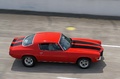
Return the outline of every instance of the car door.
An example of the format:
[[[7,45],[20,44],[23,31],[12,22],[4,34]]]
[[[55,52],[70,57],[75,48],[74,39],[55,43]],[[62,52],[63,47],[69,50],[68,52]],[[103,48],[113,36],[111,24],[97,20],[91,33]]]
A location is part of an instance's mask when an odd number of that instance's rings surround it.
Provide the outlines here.
[[[55,62],[67,62],[67,57],[68,59],[67,55],[68,54],[64,52],[58,44],[52,43],[43,43],[39,44],[39,50],[40,48],[39,53],[39,60],[42,61]]]

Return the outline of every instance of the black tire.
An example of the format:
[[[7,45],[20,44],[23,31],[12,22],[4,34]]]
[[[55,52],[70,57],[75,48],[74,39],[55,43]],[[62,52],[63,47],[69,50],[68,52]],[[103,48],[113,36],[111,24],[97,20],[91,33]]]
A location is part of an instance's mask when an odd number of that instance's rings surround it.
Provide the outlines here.
[[[22,59],[22,64],[27,67],[34,67],[36,63],[36,61],[35,57],[31,56],[24,56]]]
[[[77,64],[80,68],[85,69],[89,68],[91,64],[91,60],[87,58],[80,58],[79,60],[78,58]]]

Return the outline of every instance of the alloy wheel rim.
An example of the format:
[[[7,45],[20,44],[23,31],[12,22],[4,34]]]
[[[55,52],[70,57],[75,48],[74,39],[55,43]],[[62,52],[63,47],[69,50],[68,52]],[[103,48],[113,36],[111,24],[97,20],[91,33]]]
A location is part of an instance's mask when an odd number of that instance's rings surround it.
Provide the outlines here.
[[[87,60],[81,60],[79,63],[79,65],[83,68],[84,68],[88,67],[89,63],[89,61]]]
[[[31,65],[33,64],[33,59],[30,57],[26,57],[24,61],[26,65],[30,66]]]

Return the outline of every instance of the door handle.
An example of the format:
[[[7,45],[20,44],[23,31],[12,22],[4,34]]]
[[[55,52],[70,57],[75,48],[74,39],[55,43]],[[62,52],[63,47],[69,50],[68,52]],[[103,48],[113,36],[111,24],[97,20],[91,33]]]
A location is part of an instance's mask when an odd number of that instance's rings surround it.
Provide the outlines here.
[[[40,52],[40,54],[43,54],[43,52]]]

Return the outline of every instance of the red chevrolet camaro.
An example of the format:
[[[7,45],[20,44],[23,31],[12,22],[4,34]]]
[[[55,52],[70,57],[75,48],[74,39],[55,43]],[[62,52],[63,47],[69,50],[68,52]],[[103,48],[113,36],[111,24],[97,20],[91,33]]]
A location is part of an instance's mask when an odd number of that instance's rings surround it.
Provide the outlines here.
[[[101,41],[97,40],[82,38],[69,38],[62,34],[63,33],[55,32],[40,32],[24,37],[15,37],[12,42],[9,51],[9,55],[13,57],[18,59],[22,59],[22,61],[23,65],[27,67],[31,67],[35,66],[36,62],[41,62],[39,61],[46,62],[55,62],[72,63],[77,63],[77,65],[81,68],[85,69],[89,67],[91,63],[92,62],[96,62],[100,60],[103,55],[103,47],[101,45]]]

